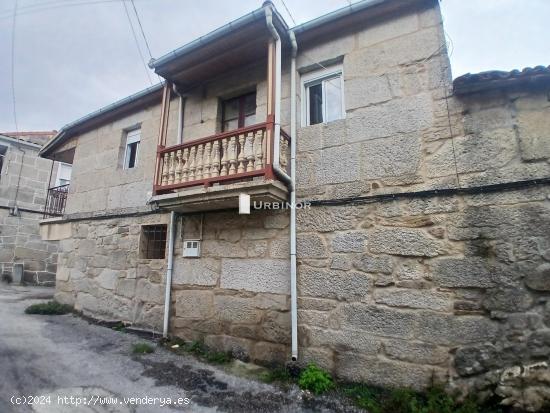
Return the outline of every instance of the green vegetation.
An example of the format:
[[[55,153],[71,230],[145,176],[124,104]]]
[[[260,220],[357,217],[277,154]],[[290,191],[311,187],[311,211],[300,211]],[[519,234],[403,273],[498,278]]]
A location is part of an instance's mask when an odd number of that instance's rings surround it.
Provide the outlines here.
[[[202,342],[196,341],[189,343],[187,343],[180,339],[177,338],[164,342],[165,346],[172,351],[180,354],[185,353],[192,354],[205,361],[214,364],[226,364],[232,361],[233,358],[230,352],[220,352],[212,351],[206,346]]]
[[[409,389],[401,389],[387,390],[374,388],[361,384],[346,385],[342,389],[343,393],[352,399],[358,407],[362,408],[372,413],[499,413],[503,411],[496,405],[480,405],[471,397],[459,403],[456,397],[445,392],[444,388],[435,384],[422,394]]]
[[[275,368],[267,371],[261,374],[260,379],[267,383],[275,383],[275,382],[283,384],[287,384],[292,382],[293,378],[288,370],[285,368],[278,367],[280,368]]]
[[[110,327],[114,330],[124,332],[126,327],[124,323],[119,321]]]
[[[26,308],[25,311],[26,314],[31,314],[54,315],[61,315],[71,313],[73,310],[71,306],[63,304],[61,304],[56,301],[50,301],[45,303],[34,304]]]
[[[135,343],[132,348],[132,352],[135,354],[149,354],[154,352],[154,347],[147,343]]]
[[[312,363],[307,366],[307,368],[302,371],[299,377],[298,382],[300,388],[311,391],[315,394],[320,394],[325,392],[333,388],[334,384],[331,375]]]

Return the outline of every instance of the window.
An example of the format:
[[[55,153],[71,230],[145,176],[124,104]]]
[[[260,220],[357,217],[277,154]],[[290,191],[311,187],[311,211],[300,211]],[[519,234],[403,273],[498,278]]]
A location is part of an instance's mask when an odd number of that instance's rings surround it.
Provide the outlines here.
[[[256,122],[256,93],[254,92],[224,101],[222,103],[222,131],[228,131],[252,125]]]
[[[327,69],[321,72],[315,72],[310,75],[306,75],[302,77],[304,97],[305,95],[302,122],[304,126],[330,122],[335,120],[344,118],[345,111],[343,93],[343,79],[341,67]]]
[[[138,128],[128,131],[126,137],[126,142],[124,162],[124,169],[129,169],[133,168],[137,166],[138,160],[139,147],[141,135],[141,129]]]
[[[56,185],[54,186],[61,186],[68,185],[70,182],[72,169],[72,165],[64,163],[59,163],[56,179]]]
[[[143,225],[140,241],[140,257],[147,259],[164,259],[165,255],[167,231],[167,225]]]
[[[8,149],[7,146],[0,145],[0,178],[3,170],[3,165],[6,158],[7,150]]]

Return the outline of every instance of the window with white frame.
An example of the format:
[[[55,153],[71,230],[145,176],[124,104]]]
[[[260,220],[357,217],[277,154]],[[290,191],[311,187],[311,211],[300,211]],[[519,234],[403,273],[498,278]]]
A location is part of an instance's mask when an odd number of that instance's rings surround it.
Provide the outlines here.
[[[124,163],[124,169],[130,169],[136,167],[138,162],[139,147],[141,135],[141,129],[139,128],[128,131],[126,135],[126,141]]]
[[[341,66],[322,69],[322,71],[316,71],[302,76],[303,106],[302,124],[305,126],[321,123],[325,123],[344,118],[345,114],[344,99],[344,84],[342,70]]]
[[[59,164],[56,177],[56,186],[62,186],[69,185],[71,177],[72,169],[72,165],[64,163],[59,163]]]

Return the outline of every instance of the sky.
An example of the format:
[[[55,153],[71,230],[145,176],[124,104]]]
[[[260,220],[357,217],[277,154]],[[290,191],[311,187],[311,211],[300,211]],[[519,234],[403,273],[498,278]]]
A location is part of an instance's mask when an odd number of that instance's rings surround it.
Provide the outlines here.
[[[60,129],[63,125],[106,105],[158,82],[157,77],[144,67],[140,54],[148,62],[149,54],[140,33],[131,2],[125,0],[140,46],[138,51],[122,0],[6,0],[0,0],[0,132],[16,130],[13,107],[12,80],[12,33],[15,33],[13,66],[17,127],[18,131]],[[441,4],[448,40],[453,77],[488,70],[509,70],[531,66],[550,64],[550,46],[547,29],[550,16],[550,0],[442,0]],[[157,57],[261,6],[262,0],[134,0],[153,57]],[[349,0],[284,0],[297,24],[347,5]],[[272,0],[291,27],[292,21],[281,0]],[[17,1],[18,12],[13,32],[13,9]]]

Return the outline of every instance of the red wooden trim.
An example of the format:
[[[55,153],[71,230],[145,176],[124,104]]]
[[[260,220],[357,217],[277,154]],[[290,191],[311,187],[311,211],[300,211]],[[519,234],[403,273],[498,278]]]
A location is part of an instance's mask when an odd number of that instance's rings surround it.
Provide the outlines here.
[[[210,186],[215,183],[241,179],[243,178],[268,175],[270,174],[269,172],[270,168],[264,168],[259,170],[224,176],[213,177],[209,178],[174,184],[168,185],[155,185],[154,187],[155,193],[160,193],[168,191],[175,189],[202,185],[206,186]]]
[[[181,144],[170,146],[163,149],[159,150],[159,153],[171,152],[201,144],[225,138],[239,135],[245,133],[252,132],[266,128],[267,124],[265,123],[258,123],[260,124],[250,125],[250,126],[234,130],[213,135]]]

